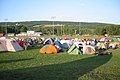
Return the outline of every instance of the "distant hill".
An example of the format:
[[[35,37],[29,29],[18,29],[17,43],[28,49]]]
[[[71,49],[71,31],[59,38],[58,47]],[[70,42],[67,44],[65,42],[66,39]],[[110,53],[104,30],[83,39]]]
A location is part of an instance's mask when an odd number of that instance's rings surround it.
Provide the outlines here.
[[[103,27],[107,25],[112,25],[110,24],[104,23],[90,22],[74,22],[60,21],[54,21],[54,24],[58,24],[71,25],[79,25],[80,27],[91,28],[99,27]],[[53,24],[53,21],[26,21],[22,22],[7,22],[7,26],[8,25],[12,25],[21,24],[25,26],[31,27],[35,25],[48,25]],[[4,22],[0,22],[0,26],[4,26],[6,23]]]

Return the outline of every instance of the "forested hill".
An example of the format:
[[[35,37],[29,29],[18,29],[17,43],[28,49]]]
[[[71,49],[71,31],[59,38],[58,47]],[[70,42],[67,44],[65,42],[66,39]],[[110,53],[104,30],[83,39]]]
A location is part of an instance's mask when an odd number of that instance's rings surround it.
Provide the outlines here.
[[[62,34],[66,35],[73,34],[71,35],[78,34],[92,34],[103,35],[104,32],[106,32],[111,35],[119,35],[120,33],[120,25],[111,24],[103,23],[97,23],[93,22],[95,23],[85,22],[75,22],[59,21],[28,21],[24,22],[1,22],[0,25],[0,33],[5,33],[3,34],[10,33],[17,33],[17,34],[21,32],[25,32],[29,30],[34,30],[36,32],[42,32],[44,34],[48,35],[52,35],[53,33],[57,35],[64,35]],[[53,26],[54,23],[54,28]]]
[[[103,23],[89,22],[74,22],[60,21],[54,21],[54,24],[58,24],[71,25],[77,25],[78,26],[79,25],[81,27],[92,28],[99,27],[103,27],[107,25],[111,25],[112,24]],[[46,25],[53,24],[53,21],[27,21],[23,22],[7,22],[7,26],[8,25],[13,25],[20,24],[26,26],[31,27],[35,25]],[[0,26],[4,26],[6,23],[6,22],[0,22]]]

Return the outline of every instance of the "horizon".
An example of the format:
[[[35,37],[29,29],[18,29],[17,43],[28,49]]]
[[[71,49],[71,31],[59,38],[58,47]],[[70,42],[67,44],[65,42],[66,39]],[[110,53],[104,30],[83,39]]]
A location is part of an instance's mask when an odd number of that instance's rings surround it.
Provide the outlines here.
[[[80,21],[82,22],[78,21],[64,21],[58,20],[54,20],[54,22],[69,22],[82,23],[94,23],[107,24],[120,25],[120,24],[110,23],[106,23],[108,22],[104,23],[106,22],[91,22],[93,21],[89,22],[85,22],[84,20],[84,22]],[[21,21],[6,21],[0,22],[1,23],[7,23],[5,22],[10,23],[15,23],[28,22],[41,21],[48,21],[53,22],[53,20],[31,20],[23,21],[25,20]]]
[[[19,22],[36,21],[56,21],[79,22],[86,22],[95,23],[93,22],[101,23],[116,24],[120,24],[120,10],[119,0],[99,0],[95,1],[95,0],[90,1],[86,0],[82,1],[82,0],[47,0],[35,0],[37,1],[31,0],[0,0],[0,12],[1,10],[0,18],[0,22]]]

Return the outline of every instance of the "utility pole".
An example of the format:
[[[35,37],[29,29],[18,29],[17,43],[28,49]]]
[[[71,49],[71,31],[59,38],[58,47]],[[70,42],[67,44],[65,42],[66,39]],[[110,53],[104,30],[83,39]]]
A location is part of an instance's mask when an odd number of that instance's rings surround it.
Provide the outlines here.
[[[62,35],[62,25],[61,27],[61,37]]]
[[[70,35],[70,25],[68,25],[69,33],[68,35]]]
[[[9,19],[5,19],[5,24],[6,28],[5,32],[6,34],[6,38],[8,36],[7,31],[7,20]]]
[[[80,21],[78,27],[79,25],[79,35],[80,33]]]
[[[50,17],[53,19],[52,26],[53,24],[53,36],[54,34],[54,22],[55,16]]]
[[[63,28],[63,35],[65,35],[64,29],[64,25]]]
[[[18,23],[16,23],[15,26],[15,37],[16,35],[16,29],[18,25]]]

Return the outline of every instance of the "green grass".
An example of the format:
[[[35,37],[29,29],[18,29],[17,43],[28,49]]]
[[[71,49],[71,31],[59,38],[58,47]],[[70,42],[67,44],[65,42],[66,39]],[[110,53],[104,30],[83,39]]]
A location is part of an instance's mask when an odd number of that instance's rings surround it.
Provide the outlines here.
[[[97,56],[93,55],[70,55],[66,53],[52,54],[40,54],[39,52],[39,48],[34,48],[27,50],[14,53],[12,52],[0,52],[0,80],[120,80],[120,49],[109,50],[112,51],[112,55]]]

